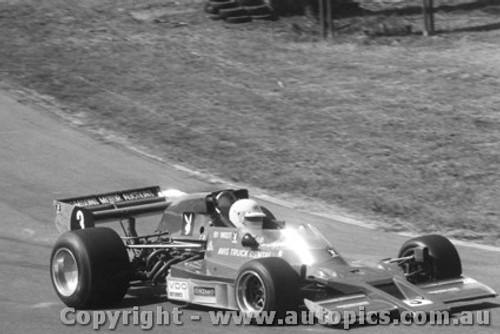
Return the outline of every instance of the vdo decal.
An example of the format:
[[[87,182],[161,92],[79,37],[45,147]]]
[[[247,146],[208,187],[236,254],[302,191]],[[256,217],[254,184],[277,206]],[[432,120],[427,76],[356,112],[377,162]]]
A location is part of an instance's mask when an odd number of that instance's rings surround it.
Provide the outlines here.
[[[168,280],[167,283],[167,292],[168,298],[180,300],[188,300],[189,298],[189,289],[188,284],[186,281],[174,280]]]

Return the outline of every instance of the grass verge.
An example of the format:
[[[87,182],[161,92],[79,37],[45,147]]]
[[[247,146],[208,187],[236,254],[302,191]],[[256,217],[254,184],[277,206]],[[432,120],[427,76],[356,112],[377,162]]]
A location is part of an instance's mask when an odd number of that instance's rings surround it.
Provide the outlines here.
[[[456,237],[498,244],[500,233],[498,222],[500,195],[500,119],[498,113],[500,102],[500,51],[497,28],[500,5],[489,1],[462,1],[476,6],[445,6],[436,14],[440,35],[425,40],[418,33],[420,14],[414,10],[381,8],[337,20],[338,34],[332,42],[318,42],[314,22],[299,17],[237,25],[208,20],[202,11],[203,4],[179,4],[173,1],[14,0],[0,2],[0,72],[5,80],[54,97],[72,117],[79,119],[83,127],[101,128],[122,133],[131,140],[151,148],[164,158],[238,182],[244,182],[275,191],[309,196],[388,221],[393,230],[406,228],[408,221],[417,231],[442,233]],[[402,37],[369,32],[383,22],[411,22],[414,33]]]

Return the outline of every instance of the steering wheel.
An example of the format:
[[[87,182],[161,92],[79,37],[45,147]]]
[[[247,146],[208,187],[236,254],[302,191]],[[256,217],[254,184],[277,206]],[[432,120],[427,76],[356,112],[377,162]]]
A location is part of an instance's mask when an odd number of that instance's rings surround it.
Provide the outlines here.
[[[224,218],[228,219],[229,215],[229,212],[230,208],[234,202],[236,202],[238,198],[235,196],[233,192],[229,191],[223,191],[218,194],[217,195],[215,199],[215,207],[219,214],[223,216]]]

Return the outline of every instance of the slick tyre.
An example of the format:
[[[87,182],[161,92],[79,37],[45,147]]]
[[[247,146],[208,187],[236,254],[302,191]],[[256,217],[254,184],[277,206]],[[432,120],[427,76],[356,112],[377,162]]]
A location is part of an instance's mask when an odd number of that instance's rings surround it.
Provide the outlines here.
[[[129,287],[130,265],[127,251],[122,241],[116,232],[108,228],[91,228],[68,232],[62,235],[57,241],[51,253],[50,266],[51,279],[56,292],[59,297],[67,306],[82,309],[105,307],[115,304],[122,300]]]
[[[279,318],[284,316],[287,311],[291,311],[296,309],[299,303],[299,276],[291,267],[287,262],[280,258],[270,257],[250,261],[243,265],[239,272],[236,281],[235,296],[238,307],[241,312],[247,316],[257,316],[263,312],[276,311]]]
[[[456,278],[462,275],[462,269],[460,257],[454,245],[447,238],[440,235],[425,235],[408,240],[401,247],[398,257],[405,257],[414,255],[417,249],[422,249],[427,248],[428,254],[425,258],[423,263],[411,262],[403,265],[409,281],[415,280],[415,283],[445,279]],[[411,273],[419,273],[412,276]]]

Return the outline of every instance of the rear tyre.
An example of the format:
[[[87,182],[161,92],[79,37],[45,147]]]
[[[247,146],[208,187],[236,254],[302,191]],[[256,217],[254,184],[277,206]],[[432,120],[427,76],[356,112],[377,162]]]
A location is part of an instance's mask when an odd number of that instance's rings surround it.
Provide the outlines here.
[[[424,262],[418,262],[411,260],[401,264],[404,270],[408,280],[413,283],[421,283],[443,279],[458,278],[462,273],[462,269],[460,257],[454,245],[447,238],[440,235],[426,235],[408,240],[402,246],[399,253],[399,257],[405,257],[414,255],[418,249],[427,249],[428,253],[424,251]]]
[[[285,315],[287,311],[291,311],[296,309],[299,303],[299,276],[287,262],[280,258],[269,257],[250,261],[243,265],[238,275],[236,282],[236,300],[239,310],[248,317],[257,316],[263,312],[276,311],[278,316],[281,317]]]
[[[62,235],[57,241],[51,254],[50,269],[52,282],[58,296],[67,306],[79,309],[84,309],[109,306],[117,303],[122,300],[129,287],[130,265],[127,251],[122,241],[116,232],[108,228],[91,228],[68,232]]]

